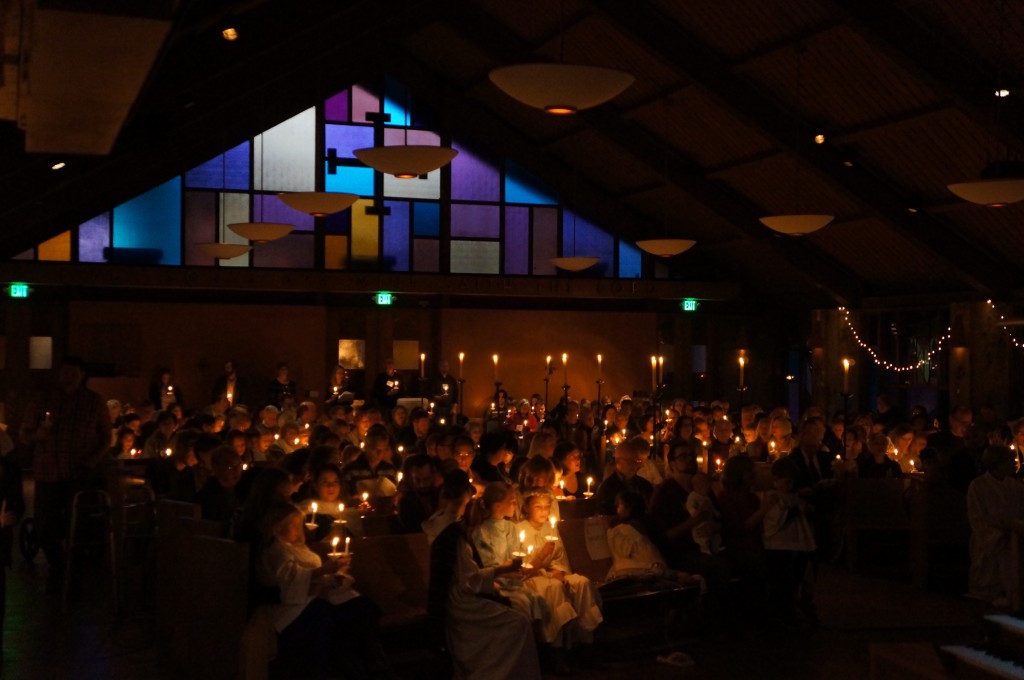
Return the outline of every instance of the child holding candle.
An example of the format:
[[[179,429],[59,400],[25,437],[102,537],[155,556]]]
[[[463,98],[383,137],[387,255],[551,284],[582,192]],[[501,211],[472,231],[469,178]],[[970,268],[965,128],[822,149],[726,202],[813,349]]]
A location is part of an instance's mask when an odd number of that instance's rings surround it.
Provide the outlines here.
[[[544,597],[552,609],[565,607],[561,601],[566,595],[576,617],[561,630],[562,644],[565,648],[580,646],[579,659],[585,666],[592,658],[593,631],[604,620],[600,607],[600,595],[595,585],[584,576],[572,573],[563,545],[558,534],[557,521],[551,522],[552,495],[548,488],[538,488],[525,491],[523,513],[527,517],[516,525],[516,530],[525,532],[523,543],[527,550],[532,546],[531,564],[534,572],[524,581],[525,586]]]
[[[269,509],[266,519],[268,542],[263,546],[258,564],[258,575],[263,585],[280,589],[280,603],[268,605],[268,614],[279,635],[279,646],[294,652],[289,656],[298,660],[305,668],[295,669],[298,676],[331,677],[341,674],[344,678],[373,678],[380,669],[374,652],[378,647],[375,631],[379,609],[352,589],[353,579],[348,574],[345,560],[328,559],[324,561],[305,545],[303,512],[291,504],[279,503]],[[345,643],[348,648],[338,655],[338,642]]]

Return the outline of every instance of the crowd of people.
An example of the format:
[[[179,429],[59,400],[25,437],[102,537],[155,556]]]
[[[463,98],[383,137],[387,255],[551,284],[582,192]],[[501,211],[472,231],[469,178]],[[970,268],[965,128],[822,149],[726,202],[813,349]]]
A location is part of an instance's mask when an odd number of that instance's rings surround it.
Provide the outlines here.
[[[843,478],[913,478],[906,486],[940,494],[947,506],[960,509],[971,530],[968,595],[1004,605],[1010,578],[1007,543],[1023,511],[1019,452],[1024,443],[1024,420],[1010,426],[988,409],[952,408],[943,428],[920,406],[905,415],[884,395],[873,413],[826,415],[814,406],[799,414],[747,403],[734,411],[728,402],[695,403],[682,399],[563,400],[549,410],[538,395],[514,401],[501,389],[481,418],[470,420],[458,412],[457,384],[443,363],[430,383],[435,397],[429,407],[405,408],[396,398],[407,378],[390,363],[363,400],[349,390],[342,367],[333,372],[322,399],[302,401],[284,363],[260,394],[228,361],[207,403],[188,409],[170,371],[162,371],[147,400],[134,404],[102,400],[86,387],[82,363],[71,356],[62,364],[58,387],[28,410],[20,430],[21,443],[33,449],[38,533],[54,579],[62,568],[61,544],[71,492],[85,485],[117,483],[125,470],[141,471],[156,495],[200,504],[204,518],[229,524],[233,536],[252,545],[253,600],[268,607],[282,647],[298,653],[310,675],[338,671],[322,640],[352,640],[344,677],[379,677],[384,666],[374,630],[377,608],[353,588],[348,556],[327,542],[346,506],[394,516],[396,531],[426,533],[432,545],[428,609],[459,677],[539,677],[541,664],[563,674],[594,663],[593,638],[604,617],[597,585],[573,571],[559,536],[559,504],[583,501],[607,518],[612,567],[607,580],[646,578],[701,586],[707,626],[722,631],[750,625],[813,625],[817,619],[813,596],[815,566],[843,554]],[[23,508],[13,492],[0,513],[0,528],[15,523]]]

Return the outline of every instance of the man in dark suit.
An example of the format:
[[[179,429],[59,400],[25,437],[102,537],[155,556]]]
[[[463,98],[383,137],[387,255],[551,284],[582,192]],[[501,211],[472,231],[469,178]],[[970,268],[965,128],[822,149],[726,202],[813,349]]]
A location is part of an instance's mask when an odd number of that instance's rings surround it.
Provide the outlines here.
[[[808,500],[813,511],[809,516],[813,525],[819,556],[832,556],[831,524],[836,508],[837,494],[834,486],[819,483],[834,478],[832,465],[834,458],[830,451],[822,445],[826,429],[824,421],[819,416],[807,419],[800,427],[797,447],[792,450],[788,456],[800,470],[795,487],[798,494]]]
[[[222,397],[226,397],[231,407],[242,405],[248,407],[254,407],[259,405],[251,402],[251,396],[249,392],[247,383],[239,376],[237,363],[233,360],[228,360],[225,364],[223,374],[216,379],[213,389],[211,403],[217,403]]]

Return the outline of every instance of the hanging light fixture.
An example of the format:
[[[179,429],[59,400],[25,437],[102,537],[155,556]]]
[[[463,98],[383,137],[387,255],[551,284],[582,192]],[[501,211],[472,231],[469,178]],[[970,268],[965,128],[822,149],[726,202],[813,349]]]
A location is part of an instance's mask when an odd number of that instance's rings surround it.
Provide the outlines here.
[[[636,241],[636,246],[645,252],[658,257],[666,258],[678,255],[686,251],[696,244],[696,240],[682,239],[649,239],[647,240]]]
[[[799,159],[794,159],[794,180],[795,206],[798,212],[794,214],[768,216],[760,218],[761,223],[780,234],[795,236],[802,236],[816,231],[826,226],[834,220],[834,215],[818,214],[799,214],[801,196],[800,192],[801,186],[800,166]],[[799,111],[801,100],[801,55],[803,50],[803,46],[797,46],[796,51],[796,107]]]
[[[354,156],[366,165],[381,173],[395,176],[400,179],[413,179],[438,169],[451,162],[459,152],[451,147],[424,145],[408,145],[408,132],[412,122],[410,102],[411,98],[407,90],[406,109],[403,130],[403,144],[392,146],[379,146],[357,149],[353,151]]]
[[[248,252],[252,249],[252,245],[217,242],[194,243],[194,245],[199,251],[208,256],[217,259],[230,259],[244,254]]]
[[[355,194],[335,192],[322,192],[312,191],[310,192],[282,192],[277,194],[278,198],[291,208],[315,217],[324,217],[348,209],[360,198]]]
[[[559,57],[558,63],[530,63],[496,68],[489,73],[489,79],[506,94],[524,104],[557,115],[570,115],[582,110],[602,104],[617,96],[636,80],[631,74],[617,69],[565,63],[564,54],[565,32],[565,8],[563,0],[561,7]]]

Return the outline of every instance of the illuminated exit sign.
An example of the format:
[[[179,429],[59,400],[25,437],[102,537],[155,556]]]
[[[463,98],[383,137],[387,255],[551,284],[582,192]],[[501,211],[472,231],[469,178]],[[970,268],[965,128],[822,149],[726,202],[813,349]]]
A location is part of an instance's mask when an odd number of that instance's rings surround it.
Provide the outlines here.
[[[697,311],[699,304],[697,300],[693,299],[684,299],[681,304],[683,311],[689,312],[693,312]]]
[[[25,283],[10,283],[8,290],[9,296],[12,298],[27,298],[29,295],[29,286]]]
[[[376,304],[384,306],[393,304],[393,297],[392,293],[388,292],[378,292],[376,295]]]

